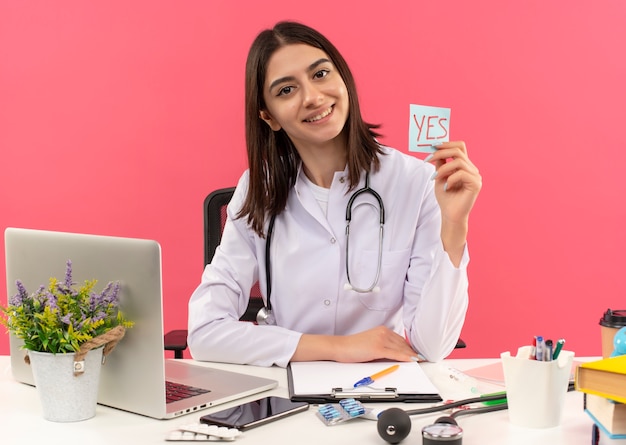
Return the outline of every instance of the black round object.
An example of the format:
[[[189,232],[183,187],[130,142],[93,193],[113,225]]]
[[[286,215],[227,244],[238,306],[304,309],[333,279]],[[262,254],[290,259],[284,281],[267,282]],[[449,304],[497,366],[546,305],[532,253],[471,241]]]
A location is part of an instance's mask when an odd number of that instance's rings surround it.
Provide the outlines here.
[[[409,435],[411,428],[411,421],[409,415],[403,410],[399,408],[390,408],[383,411],[378,418],[377,425],[378,433],[382,439],[391,444],[396,444],[400,442]]]

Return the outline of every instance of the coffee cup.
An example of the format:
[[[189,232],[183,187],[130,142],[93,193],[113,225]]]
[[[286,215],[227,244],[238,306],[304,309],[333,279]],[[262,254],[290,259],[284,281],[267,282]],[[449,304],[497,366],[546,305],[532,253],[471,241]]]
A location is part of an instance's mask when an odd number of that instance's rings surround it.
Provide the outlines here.
[[[618,330],[625,326],[626,326],[626,310],[615,310],[607,309],[600,320],[602,348],[602,357],[606,358],[610,357],[614,349],[614,337]]]

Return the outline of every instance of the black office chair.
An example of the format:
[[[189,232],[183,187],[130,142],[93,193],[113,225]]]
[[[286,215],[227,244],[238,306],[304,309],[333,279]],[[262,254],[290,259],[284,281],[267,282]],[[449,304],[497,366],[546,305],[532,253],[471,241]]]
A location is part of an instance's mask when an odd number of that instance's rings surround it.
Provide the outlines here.
[[[231,199],[235,189],[234,187],[215,190],[205,198],[203,205],[204,223],[204,266],[210,263],[221,240],[223,228],[227,217],[226,210],[227,206]],[[180,329],[171,331],[166,334],[164,338],[164,346],[165,350],[170,350],[175,352],[175,358],[183,358],[183,352],[187,347],[187,330]],[[263,302],[258,282],[251,289],[248,307],[240,320],[245,321],[255,322],[257,313],[263,306]]]
[[[235,189],[234,187],[215,190],[205,198],[203,206],[204,220],[204,265],[210,263],[220,242],[224,225],[226,221],[226,208],[231,199]],[[187,347],[187,330],[180,329],[168,332],[164,337],[164,349],[174,351],[176,358],[183,358],[183,352]],[[257,282],[251,290],[249,303],[247,309],[239,320],[245,321],[256,322],[256,314],[264,306],[259,286]],[[456,348],[465,348],[467,344],[460,338],[456,344]]]
[[[204,201],[204,231],[205,235],[204,239],[205,265],[210,263],[221,240],[222,232],[227,218],[226,209],[236,188],[232,187],[217,190],[211,193]],[[256,316],[258,312],[264,305],[258,281],[250,291],[250,298],[248,306],[245,313],[241,316],[240,320],[245,321],[256,322]]]

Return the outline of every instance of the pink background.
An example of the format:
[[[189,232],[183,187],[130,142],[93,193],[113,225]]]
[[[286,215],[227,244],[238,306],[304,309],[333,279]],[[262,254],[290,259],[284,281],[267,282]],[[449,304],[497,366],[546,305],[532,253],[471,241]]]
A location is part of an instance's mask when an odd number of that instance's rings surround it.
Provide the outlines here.
[[[600,355],[599,318],[607,308],[626,309],[624,271],[626,207],[624,109],[626,102],[626,5],[622,0],[582,2],[576,7],[565,1],[504,2],[497,0],[434,2],[407,0],[379,3],[330,1],[292,2],[119,0],[103,2],[67,1],[62,2],[1,0],[0,11],[0,228],[19,227],[157,239],[163,247],[165,329],[186,327],[187,299],[199,281],[203,263],[202,200],[212,189],[234,185],[246,165],[243,124],[243,83],[246,52],[256,33],[281,19],[297,19],[320,29],[342,50],[355,75],[366,120],[383,124],[384,142],[407,152],[409,103],[451,107],[451,139],[464,139],[484,178],[484,187],[473,214],[471,227],[470,308],[462,336],[470,345],[454,357],[493,357],[529,342],[533,335],[567,339],[566,347],[580,355]],[[8,335],[0,332],[0,354],[8,354]],[[1,302],[6,303],[4,272],[0,276]]]

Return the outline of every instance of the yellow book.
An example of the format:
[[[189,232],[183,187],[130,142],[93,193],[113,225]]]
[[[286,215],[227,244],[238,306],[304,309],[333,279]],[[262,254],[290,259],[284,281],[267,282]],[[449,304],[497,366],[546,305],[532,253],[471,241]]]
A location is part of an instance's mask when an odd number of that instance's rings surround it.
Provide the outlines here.
[[[590,394],[593,394],[620,402],[626,403],[626,355],[625,355],[589,362],[581,363],[576,370],[575,381],[575,386],[577,390]]]

